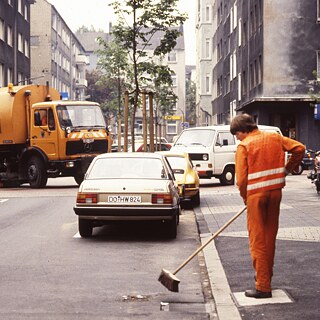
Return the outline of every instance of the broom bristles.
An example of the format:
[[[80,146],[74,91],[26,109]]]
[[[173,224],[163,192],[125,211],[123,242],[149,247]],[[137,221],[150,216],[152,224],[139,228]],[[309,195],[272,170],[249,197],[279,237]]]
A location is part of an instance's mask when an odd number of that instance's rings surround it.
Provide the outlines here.
[[[173,292],[178,292],[179,290],[178,285],[179,287],[180,280],[173,274],[169,271],[163,268],[159,276],[158,281],[163,285],[169,290]]]

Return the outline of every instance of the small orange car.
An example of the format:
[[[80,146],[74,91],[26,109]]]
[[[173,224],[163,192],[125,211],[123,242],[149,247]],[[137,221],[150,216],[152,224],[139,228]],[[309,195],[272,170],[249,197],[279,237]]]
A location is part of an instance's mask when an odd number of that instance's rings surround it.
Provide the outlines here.
[[[174,173],[177,184],[178,182],[180,200],[183,202],[190,202],[194,206],[198,206],[200,203],[200,180],[197,172],[193,165],[192,161],[189,157],[188,153],[182,153],[167,151],[157,152],[165,156]]]

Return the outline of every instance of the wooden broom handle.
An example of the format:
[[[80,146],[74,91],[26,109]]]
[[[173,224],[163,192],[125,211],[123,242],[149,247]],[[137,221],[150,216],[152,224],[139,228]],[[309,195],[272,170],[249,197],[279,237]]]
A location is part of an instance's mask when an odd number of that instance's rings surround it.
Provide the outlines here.
[[[183,262],[173,273],[174,276],[177,272],[178,272],[188,263],[213,240],[224,230],[235,220],[245,211],[247,207],[245,206],[239,211],[238,211],[236,215],[235,215],[227,222],[215,233],[200,247]]]

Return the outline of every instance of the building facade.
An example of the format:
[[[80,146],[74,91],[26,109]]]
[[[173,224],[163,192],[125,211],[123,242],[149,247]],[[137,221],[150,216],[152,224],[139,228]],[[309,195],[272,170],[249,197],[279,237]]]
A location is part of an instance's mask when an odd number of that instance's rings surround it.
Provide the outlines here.
[[[37,0],[31,9],[31,74],[33,78],[37,79],[37,83],[44,84],[48,82],[50,86],[56,88],[62,95],[62,97],[74,100],[85,100],[87,81],[85,77],[86,68],[89,62],[84,48],[80,42],[70,29],[54,6],[45,0]]]
[[[0,3],[0,87],[7,86],[9,82],[15,85],[22,84],[26,84],[30,82],[30,5],[34,3],[34,0],[2,0]]]
[[[198,0],[199,12],[205,12],[205,7],[209,5],[212,10],[211,20],[212,24],[211,30],[213,66],[211,70],[212,79],[211,84],[211,110],[214,123],[227,124],[238,112],[246,112],[252,114],[260,124],[276,125],[281,128],[284,135],[300,140],[310,148],[315,149],[319,148],[320,134],[320,121],[315,119],[313,101],[310,91],[315,90],[315,72],[319,74],[319,55],[320,45],[318,40],[320,35],[319,1],[310,1],[302,2],[298,0],[287,1],[265,0],[224,0],[210,1],[210,6],[207,0]],[[205,79],[204,70],[200,66],[199,79]],[[204,100],[200,90],[198,94],[199,104],[204,104]]]

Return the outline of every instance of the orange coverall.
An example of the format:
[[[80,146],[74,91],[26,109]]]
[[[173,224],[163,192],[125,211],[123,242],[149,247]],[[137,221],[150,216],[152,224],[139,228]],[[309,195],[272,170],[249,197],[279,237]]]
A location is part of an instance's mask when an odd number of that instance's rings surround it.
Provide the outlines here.
[[[247,206],[247,226],[249,234],[250,252],[254,269],[256,273],[256,289],[265,292],[271,292],[271,280],[273,273],[273,269],[276,237],[278,229],[280,206],[282,194],[282,189],[285,185],[285,175],[299,165],[303,157],[305,150],[304,145],[299,142],[283,136],[277,133],[273,133],[263,132],[257,129],[248,134],[240,143],[237,149],[235,158],[236,168],[236,182],[242,198]],[[285,165],[285,151],[291,152],[291,156]]]

